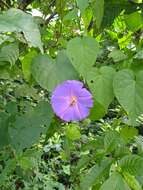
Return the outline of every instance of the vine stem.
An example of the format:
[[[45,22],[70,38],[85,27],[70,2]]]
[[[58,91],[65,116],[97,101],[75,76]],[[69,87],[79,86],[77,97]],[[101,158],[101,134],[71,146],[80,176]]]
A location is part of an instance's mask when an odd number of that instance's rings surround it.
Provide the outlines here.
[[[2,0],[1,0],[1,4],[3,4],[6,8],[10,8],[10,7],[7,3]]]

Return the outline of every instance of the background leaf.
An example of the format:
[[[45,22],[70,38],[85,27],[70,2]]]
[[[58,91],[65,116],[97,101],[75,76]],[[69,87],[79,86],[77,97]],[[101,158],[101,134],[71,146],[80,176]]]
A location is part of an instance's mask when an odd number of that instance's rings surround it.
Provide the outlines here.
[[[119,143],[121,139],[120,138],[119,133],[115,132],[117,131],[113,131],[109,130],[111,131],[107,131],[104,138],[104,146],[106,151],[111,153],[112,151],[116,150],[117,146],[118,148],[118,143]]]
[[[30,15],[25,13],[22,11],[21,10],[12,8],[13,9],[10,9],[4,13],[0,15],[0,32],[23,32],[26,39],[29,44],[30,45],[34,47],[38,47],[41,51],[42,53],[43,51],[42,44],[39,30],[37,25],[34,21],[34,20]]]
[[[106,159],[101,163],[100,167],[97,165],[93,166],[88,172],[85,176],[86,177],[83,177],[80,184],[81,190],[87,190],[89,189],[98,182],[101,178],[101,176],[105,176],[103,175],[108,171],[111,164],[111,161],[107,159]]]
[[[25,55],[21,62],[22,64],[22,69],[24,76],[25,80],[29,81],[31,77],[31,73],[32,75],[31,70],[32,59],[37,55],[36,51],[31,51]]]
[[[114,49],[116,50],[114,50],[110,53],[109,53],[108,57],[113,59],[115,63],[116,62],[122,61],[128,58],[127,57],[121,50]]]
[[[123,175],[126,181],[130,187],[134,190],[142,190],[142,188],[140,184],[135,177],[126,172],[124,172]]]
[[[92,4],[93,2],[92,6],[93,8],[93,14],[95,17],[96,21],[96,25],[98,29],[100,28],[102,21],[104,13],[104,0],[100,0],[100,1],[97,0],[93,0]]]
[[[143,24],[143,17],[141,13],[139,12],[134,12],[130,14],[125,16],[125,21],[127,25],[128,29],[134,32],[135,32],[141,28],[142,28]]]
[[[40,102],[36,108],[32,108],[24,114],[19,116],[16,116],[15,121],[11,127],[9,129],[9,134],[11,139],[11,143],[17,150],[21,150],[24,148],[30,147],[32,144],[36,143],[39,138],[41,134],[41,133],[45,131],[44,126],[45,124],[47,128],[50,124],[53,116],[53,113],[50,104],[47,102]]]
[[[89,4],[88,0],[76,0],[77,4],[77,5],[79,8],[81,12],[82,14],[88,6]]]
[[[80,139],[81,136],[79,126],[76,124],[72,124],[68,125],[68,126],[66,130],[66,136],[71,140],[76,140]]]
[[[138,130],[136,128],[132,127],[124,126],[126,127],[121,128],[120,133],[122,138],[127,142],[128,142],[134,138],[134,137],[138,135]]]
[[[131,190],[127,183],[125,181],[119,173],[115,172],[116,173],[113,173],[109,179],[103,183],[103,184],[100,189],[101,190],[112,190],[110,189],[115,190]]]
[[[10,63],[11,66],[15,64],[15,63],[19,57],[19,48],[17,43],[11,43],[13,44],[6,45],[1,48],[0,53],[0,66],[6,64],[6,63]]]
[[[0,113],[0,148],[2,148],[7,145],[9,144],[10,136],[9,138],[8,129],[9,122],[8,119],[9,119],[8,114],[1,112]]]
[[[128,155],[124,157],[120,160],[119,161],[118,163],[120,168],[122,169],[122,171],[129,173],[132,175],[136,176],[137,175],[142,175],[143,169],[143,158],[137,155]]]
[[[44,88],[50,91],[51,91],[59,84],[66,80],[75,79],[79,78],[78,77],[77,73],[71,64],[68,58],[65,53],[65,51],[62,51],[58,53],[58,55],[56,61],[50,58],[49,56],[45,55],[40,55],[34,58],[32,62],[32,72],[33,76],[40,85]],[[41,74],[42,72],[42,76]]]

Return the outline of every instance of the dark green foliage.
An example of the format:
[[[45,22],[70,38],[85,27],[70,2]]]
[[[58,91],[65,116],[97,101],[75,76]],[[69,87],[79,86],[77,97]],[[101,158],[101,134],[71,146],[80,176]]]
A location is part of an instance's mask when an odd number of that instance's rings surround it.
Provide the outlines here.
[[[143,190],[143,184],[143,83],[143,40],[142,36],[143,22],[143,4],[142,0],[32,0],[0,0],[0,57],[0,190]],[[66,123],[62,121],[54,115],[50,102],[51,94],[54,88],[64,80],[81,80],[85,86],[93,94],[94,105],[88,118],[83,121]]]

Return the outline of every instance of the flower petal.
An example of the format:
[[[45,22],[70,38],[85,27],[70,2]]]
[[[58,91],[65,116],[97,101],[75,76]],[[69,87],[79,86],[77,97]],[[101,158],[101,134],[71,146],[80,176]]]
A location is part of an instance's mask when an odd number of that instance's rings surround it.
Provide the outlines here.
[[[70,86],[69,86],[65,83],[61,84],[63,85],[58,85],[54,90],[52,94],[52,96],[57,96],[55,97],[61,96],[62,97],[66,97],[71,95],[71,91]]]
[[[79,121],[85,118],[89,115],[89,109],[84,106],[83,106],[79,104],[74,105],[76,106],[71,106],[68,108],[67,109],[67,110],[60,115],[61,119],[63,119],[63,120],[68,122],[71,121]]]
[[[88,108],[82,104],[80,104],[79,101],[76,105],[76,109],[78,114],[79,114],[80,118],[80,120],[85,119],[89,114],[89,108]]]
[[[69,106],[68,100],[67,102],[65,99],[59,99],[53,98],[51,101],[53,109],[56,114],[56,115],[60,116],[60,114],[66,110]]]
[[[77,121],[81,120],[79,113],[78,114],[77,110],[75,106],[70,106],[66,111],[62,113],[61,118],[62,119],[65,121],[69,122],[72,121]]]
[[[56,115],[60,117],[62,120],[67,121],[76,121],[81,120],[85,118],[89,115],[89,107],[90,109],[93,105],[93,102],[91,93],[83,87],[83,83],[79,81],[72,80],[68,80],[61,84],[56,87],[52,94],[51,101],[53,109]],[[71,98],[75,96],[77,98],[77,102],[73,105],[71,105]]]
[[[94,107],[93,106],[93,100],[90,98],[86,97],[84,98],[79,98],[78,101],[80,104],[88,108]]]

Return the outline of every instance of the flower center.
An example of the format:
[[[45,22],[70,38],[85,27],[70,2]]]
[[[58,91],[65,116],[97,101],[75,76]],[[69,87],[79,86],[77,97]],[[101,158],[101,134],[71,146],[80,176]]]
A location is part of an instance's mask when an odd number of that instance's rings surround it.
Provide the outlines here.
[[[71,96],[70,101],[70,105],[72,106],[76,104],[77,102],[77,97],[75,96]]]

